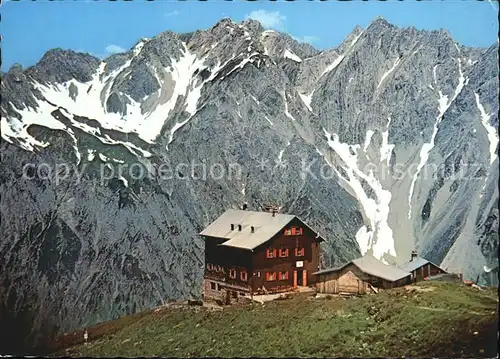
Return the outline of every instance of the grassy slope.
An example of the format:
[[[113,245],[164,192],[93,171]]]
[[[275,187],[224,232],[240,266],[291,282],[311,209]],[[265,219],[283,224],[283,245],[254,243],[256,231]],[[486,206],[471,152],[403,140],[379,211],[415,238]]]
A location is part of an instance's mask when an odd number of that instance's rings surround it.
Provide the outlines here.
[[[455,284],[426,282],[419,285],[420,291],[399,288],[376,295],[347,299],[310,299],[301,297],[255,305],[226,307],[220,311],[212,311],[199,307],[169,308],[156,312],[152,311],[106,323],[89,330],[90,342],[86,345],[79,345],[57,352],[61,355],[110,356],[223,356],[288,356],[340,356],[344,357],[363,356],[470,356],[496,356],[497,320],[497,293],[493,290],[483,291]]]

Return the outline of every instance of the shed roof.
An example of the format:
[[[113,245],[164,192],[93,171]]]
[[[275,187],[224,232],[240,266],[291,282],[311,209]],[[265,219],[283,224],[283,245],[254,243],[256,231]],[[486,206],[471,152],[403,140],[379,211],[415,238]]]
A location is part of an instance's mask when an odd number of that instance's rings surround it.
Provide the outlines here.
[[[439,268],[439,266],[432,262],[425,259],[421,257],[415,257],[414,259],[403,264],[397,267],[399,268],[410,273],[419,268],[429,263]]]
[[[269,212],[260,212],[244,210],[229,209],[200,233],[200,235],[205,236],[228,239],[220,245],[252,250],[269,240],[294,219],[297,218],[307,227],[312,230],[310,227],[294,215],[278,213],[273,214]],[[231,224],[234,224],[234,229],[231,231]],[[318,235],[318,239],[322,242],[322,238]],[[253,225],[254,233],[250,232]],[[241,231],[239,230],[238,225],[242,226]]]
[[[408,272],[399,268],[387,265],[381,262],[374,257],[370,255],[365,255],[365,256],[355,259],[351,261],[340,267],[327,269],[316,272],[313,274],[324,274],[341,270],[347,266],[352,263],[358,267],[362,271],[368,274],[393,282],[411,275],[412,274]]]

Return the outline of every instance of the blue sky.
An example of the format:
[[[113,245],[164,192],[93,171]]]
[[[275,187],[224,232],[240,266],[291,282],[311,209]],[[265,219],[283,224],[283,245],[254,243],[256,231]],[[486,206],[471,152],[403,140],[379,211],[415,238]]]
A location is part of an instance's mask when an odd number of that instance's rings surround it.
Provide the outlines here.
[[[19,2],[9,1],[3,4],[0,10],[2,15],[0,29],[2,37],[2,72],[17,62],[25,67],[35,64],[47,50],[57,47],[88,52],[101,57],[130,48],[142,37],[151,37],[165,30],[184,32],[208,28],[224,17],[230,17],[237,22],[249,17],[258,19],[267,27],[286,32],[321,49],[336,47],[358,24],[364,28],[377,16],[382,16],[388,21],[399,26],[414,26],[418,29],[447,29],[455,40],[464,45],[487,47],[495,43],[498,35],[498,0],[485,1],[465,0],[428,1],[348,2],[331,1],[325,2],[298,0],[294,2],[283,2],[257,1],[253,2],[210,0],[205,2],[185,1],[164,1],[147,2],[143,0],[128,2],[89,1],[85,0],[49,2],[45,0],[31,1],[23,0]]]

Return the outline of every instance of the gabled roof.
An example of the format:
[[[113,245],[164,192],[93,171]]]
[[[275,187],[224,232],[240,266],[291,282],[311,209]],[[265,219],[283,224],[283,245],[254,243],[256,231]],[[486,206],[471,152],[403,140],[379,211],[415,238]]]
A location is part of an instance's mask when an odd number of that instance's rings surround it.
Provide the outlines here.
[[[200,235],[204,236],[228,239],[220,245],[252,250],[269,240],[287,225],[295,218],[300,219],[294,215],[277,213],[273,216],[271,212],[259,212],[244,210],[229,209],[200,233]],[[308,225],[301,221],[305,226],[314,232]],[[243,226],[240,232],[237,225]],[[251,226],[254,226],[254,233],[251,232]],[[231,231],[231,224],[234,224],[234,229]],[[320,236],[317,240],[323,240]]]
[[[397,267],[403,270],[408,272],[412,272],[417,269],[429,263],[441,269],[442,270],[438,265],[421,257],[415,257],[414,259],[403,264]]]
[[[373,276],[377,277],[393,282],[411,275],[412,274],[408,272],[393,266],[386,265],[378,260],[374,257],[370,255],[367,255],[360,258],[355,259],[340,267],[322,270],[312,274],[323,274],[337,271],[341,270],[350,264],[354,264],[356,266],[362,271]]]

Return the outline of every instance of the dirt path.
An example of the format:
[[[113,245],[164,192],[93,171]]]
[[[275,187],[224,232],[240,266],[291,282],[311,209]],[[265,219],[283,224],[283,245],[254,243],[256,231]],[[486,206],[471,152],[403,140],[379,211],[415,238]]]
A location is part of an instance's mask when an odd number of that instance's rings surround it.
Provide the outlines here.
[[[448,312],[452,313],[461,312],[458,310],[453,310],[441,308],[434,308],[422,306],[413,306],[416,308],[432,311],[439,312]],[[490,315],[487,313],[481,313],[473,311],[468,311],[468,313],[478,315]]]

